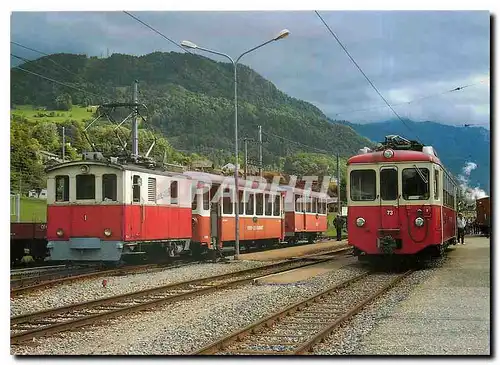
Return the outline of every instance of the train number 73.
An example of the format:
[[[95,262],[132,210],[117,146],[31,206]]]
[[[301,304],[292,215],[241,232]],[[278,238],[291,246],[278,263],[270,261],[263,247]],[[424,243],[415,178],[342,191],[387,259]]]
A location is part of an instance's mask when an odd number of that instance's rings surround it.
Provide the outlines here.
[[[386,213],[389,217],[390,216],[394,215],[394,211],[392,210],[387,210]]]

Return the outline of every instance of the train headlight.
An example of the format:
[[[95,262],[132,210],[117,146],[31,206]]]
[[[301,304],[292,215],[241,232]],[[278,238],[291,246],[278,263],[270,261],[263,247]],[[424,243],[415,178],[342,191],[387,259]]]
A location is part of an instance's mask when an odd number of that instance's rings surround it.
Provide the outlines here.
[[[356,220],[356,224],[359,228],[360,227],[364,226],[365,222],[365,219],[361,217],[358,217]]]
[[[111,229],[107,228],[104,230],[104,234],[106,237],[110,237],[112,233]]]
[[[60,228],[58,229],[57,229],[56,233],[58,237],[62,237],[64,235],[64,231]]]
[[[418,227],[422,227],[424,224],[424,219],[421,217],[417,217],[415,220],[415,225]]]
[[[387,150],[385,150],[383,154],[385,158],[389,158],[393,157],[394,153],[394,151],[389,149]]]

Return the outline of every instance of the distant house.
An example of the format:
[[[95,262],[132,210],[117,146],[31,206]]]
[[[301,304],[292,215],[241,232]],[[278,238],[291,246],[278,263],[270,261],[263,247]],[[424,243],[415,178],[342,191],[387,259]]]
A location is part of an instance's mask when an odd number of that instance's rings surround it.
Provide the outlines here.
[[[231,163],[229,163],[221,167],[223,173],[228,174],[232,172],[234,173],[235,165]],[[238,165],[238,171],[241,176],[243,173],[243,172],[240,165]]]
[[[62,162],[62,159],[56,154],[41,150],[37,152],[37,153],[39,161],[43,164],[47,164],[51,162]]]
[[[30,198],[47,199],[47,189],[41,189],[40,193],[35,189],[33,189],[29,191],[28,195]]]
[[[208,160],[200,160],[196,161],[193,161],[191,165],[191,168],[194,170],[203,170],[201,171],[213,170],[214,166],[213,162],[212,162]]]

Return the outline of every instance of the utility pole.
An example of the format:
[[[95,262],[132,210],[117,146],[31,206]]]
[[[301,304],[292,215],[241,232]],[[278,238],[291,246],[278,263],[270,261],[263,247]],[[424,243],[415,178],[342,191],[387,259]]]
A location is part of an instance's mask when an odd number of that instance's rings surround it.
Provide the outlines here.
[[[135,108],[135,115],[133,119],[132,126],[132,157],[135,161],[136,160],[139,154],[138,147],[138,106],[136,105]],[[133,98],[133,102],[137,105],[138,101],[138,80],[134,80]]]
[[[340,176],[339,159],[339,155],[338,152],[336,157],[337,159],[337,188],[338,206],[338,214],[341,215],[341,211],[340,194],[340,185],[341,181]]]
[[[65,128],[63,125],[62,130],[62,160],[64,163],[65,159],[65,143],[66,145],[65,138]]]
[[[246,138],[244,138],[244,142],[245,156],[245,162],[244,173],[244,177],[245,181],[247,179],[248,171],[248,139]]]
[[[259,175],[262,179],[263,173],[262,154],[262,128],[263,127],[259,126]]]
[[[19,224],[20,220],[21,201],[20,199],[22,191],[21,187],[22,181],[21,168],[19,168],[19,192],[17,196],[17,221]]]

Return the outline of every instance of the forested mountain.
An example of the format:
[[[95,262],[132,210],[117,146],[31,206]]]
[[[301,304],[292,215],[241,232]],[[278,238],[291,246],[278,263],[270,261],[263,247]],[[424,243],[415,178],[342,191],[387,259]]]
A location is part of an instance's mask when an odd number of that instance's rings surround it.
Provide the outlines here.
[[[68,102],[74,105],[96,105],[106,101],[129,102],[132,97],[132,85],[135,79],[139,81],[139,102],[146,104],[149,112],[146,127],[162,133],[177,150],[200,153],[212,159],[229,159],[234,150],[233,65],[190,54],[156,52],[143,56],[115,54],[108,58],[87,57],[83,55],[57,54],[26,63],[21,67],[85,90],[89,94],[44,80],[14,68],[11,72],[11,104],[32,105],[59,108]],[[329,123],[325,115],[317,108],[311,104],[288,96],[247,66],[240,65],[238,71],[238,106],[239,136],[257,139],[258,124],[262,126],[264,135],[263,164],[271,168],[283,167],[285,157],[300,151],[317,152],[302,145],[307,145],[344,156],[352,155],[360,148],[370,144],[368,140],[360,136],[349,126]],[[302,146],[289,141],[301,142]]]
[[[389,120],[384,122],[365,124],[356,124],[343,121],[342,123],[353,128],[361,135],[366,137],[375,142],[383,141],[386,135],[393,134],[398,134],[408,139],[418,138],[423,144],[433,146],[436,150],[439,157],[451,172],[457,175],[464,175],[463,169],[467,162],[472,162],[478,166],[470,171],[469,184],[472,188],[478,186],[489,194],[490,190],[490,131],[481,127],[470,127],[446,125],[429,121],[423,122],[416,122],[409,120],[404,120],[408,127],[398,120]]]

